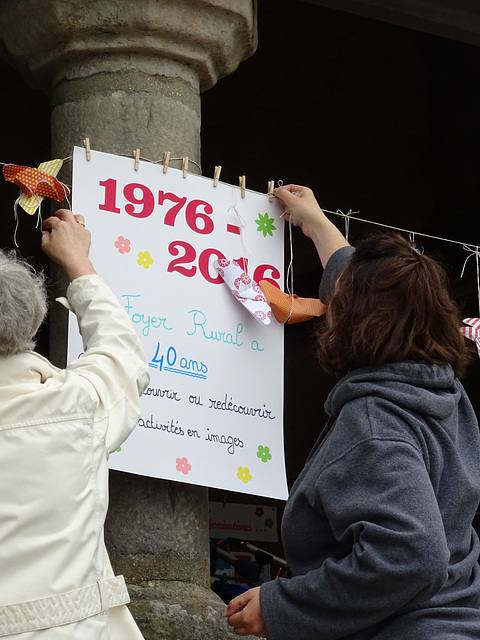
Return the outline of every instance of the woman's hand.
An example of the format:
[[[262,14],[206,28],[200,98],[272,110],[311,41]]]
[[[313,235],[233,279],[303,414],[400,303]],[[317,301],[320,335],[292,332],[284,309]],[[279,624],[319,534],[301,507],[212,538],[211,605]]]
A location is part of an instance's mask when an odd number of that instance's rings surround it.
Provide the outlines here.
[[[243,636],[254,635],[263,638],[267,638],[267,632],[261,612],[260,603],[260,587],[255,587],[234,598],[229,604],[223,616],[227,618],[228,624],[233,627],[234,631],[237,635]]]
[[[285,220],[291,221],[293,225],[299,226],[307,237],[311,238],[314,243],[323,266],[325,267],[330,257],[335,251],[344,246],[349,246],[348,242],[339,230],[324,214],[310,188],[294,184],[290,184],[274,190],[274,195],[285,205]]]
[[[70,281],[81,275],[94,274],[95,270],[89,258],[89,252],[91,240],[90,232],[85,227],[83,215],[75,215],[72,211],[65,209],[60,209],[55,212],[55,215],[45,220],[42,226],[42,249],[49,257],[63,268]]]
[[[311,237],[315,227],[327,223],[328,225],[328,220],[319,205],[311,189],[307,187],[293,184],[275,188],[274,194],[285,206],[285,221],[291,221],[294,226],[299,226],[307,237]]]

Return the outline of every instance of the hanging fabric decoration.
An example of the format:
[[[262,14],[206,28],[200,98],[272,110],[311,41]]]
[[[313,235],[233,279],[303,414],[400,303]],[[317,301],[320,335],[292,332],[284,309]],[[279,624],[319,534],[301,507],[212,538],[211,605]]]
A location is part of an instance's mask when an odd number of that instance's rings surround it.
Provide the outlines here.
[[[465,337],[476,342],[478,354],[480,357],[480,318],[465,318],[462,322],[471,326],[467,327],[463,327],[459,330]],[[479,306],[479,314],[480,312],[480,251],[478,246],[464,245],[463,248],[470,253],[465,260],[460,277],[463,278],[467,261],[475,254],[476,266],[477,292],[477,298]]]
[[[255,318],[260,323],[264,325],[270,324],[271,316],[271,309],[261,289],[258,285],[240,266],[236,260],[220,259],[213,262],[213,266],[230,290],[233,295]]]
[[[465,337],[475,342],[477,347],[478,353],[480,357],[480,318],[465,318],[462,322],[471,326],[467,327],[463,327],[459,330]]]
[[[57,175],[63,163],[63,159],[55,159],[41,164],[36,168],[12,164],[6,164],[3,169],[4,179],[17,185],[22,192],[16,202],[19,205],[31,216],[35,213],[45,197],[51,198],[60,202],[66,199],[69,194],[69,190],[67,186],[57,180],[55,176]]]
[[[294,294],[285,293],[266,280],[262,280],[259,284],[267,300],[276,319],[280,323],[285,323],[292,324],[309,320],[313,317],[318,317],[324,314],[327,308],[319,299],[313,298],[301,298]]]
[[[40,206],[44,198],[51,198],[59,202],[65,200],[68,196],[70,192],[67,186],[57,180],[56,176],[63,164],[63,159],[55,159],[40,164],[38,168],[34,168],[20,165],[10,164],[5,164],[3,168],[3,173],[5,180],[13,183],[19,188],[21,192],[14,205],[14,214],[16,223],[14,237],[15,244],[18,248],[16,237],[19,222],[17,208],[19,205],[28,215],[34,215],[37,211],[37,228],[40,223]]]
[[[213,262],[214,267],[234,296],[261,324],[269,325],[272,311],[277,322],[292,324],[309,320],[313,317],[324,315],[327,307],[319,299],[311,298],[303,298],[285,293],[267,280],[263,280],[258,284],[242,269],[236,260],[221,259]]]

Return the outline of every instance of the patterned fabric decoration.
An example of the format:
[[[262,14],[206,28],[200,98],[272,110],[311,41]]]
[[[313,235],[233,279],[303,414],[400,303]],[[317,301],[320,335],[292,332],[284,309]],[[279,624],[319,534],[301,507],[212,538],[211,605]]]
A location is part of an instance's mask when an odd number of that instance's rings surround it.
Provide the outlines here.
[[[465,337],[475,342],[477,346],[477,350],[480,357],[480,318],[466,318],[462,320],[462,322],[471,326],[467,327],[463,327],[459,330]]]
[[[5,165],[3,169],[3,173],[5,180],[12,182],[20,188],[22,193],[16,201],[29,215],[33,215],[36,211],[45,197],[51,198],[60,202],[66,199],[70,192],[67,186],[57,180],[55,176],[57,175],[63,163],[63,159],[55,159],[43,163],[39,165],[38,169],[19,165],[9,164]]]
[[[292,296],[282,291],[267,281],[262,279],[259,284],[267,300],[276,319],[280,323],[285,323],[292,324],[309,320],[315,316],[320,316],[324,314],[327,308],[319,299],[311,298],[301,298],[296,295]]]
[[[258,322],[264,325],[269,325],[271,318],[271,312],[270,307],[257,283],[245,272],[244,272],[236,260],[219,259],[213,262],[214,267],[227,285],[234,296],[255,318]]]

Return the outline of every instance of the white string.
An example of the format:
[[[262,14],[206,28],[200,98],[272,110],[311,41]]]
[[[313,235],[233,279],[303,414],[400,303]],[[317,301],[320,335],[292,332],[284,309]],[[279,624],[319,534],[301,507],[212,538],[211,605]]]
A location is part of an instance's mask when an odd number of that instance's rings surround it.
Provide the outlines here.
[[[15,222],[14,237],[14,243],[16,248],[18,249],[19,247],[17,240],[17,233],[19,224],[19,220],[17,208],[17,199],[14,204],[14,218]]]
[[[289,263],[287,268],[286,277],[286,286],[287,292],[290,296],[292,300],[292,307],[293,305],[293,244],[292,223],[290,218],[289,223],[289,242],[290,256]]]
[[[341,210],[337,210],[337,214],[342,216],[344,218],[345,228],[345,237],[348,243],[349,238],[350,220],[350,216],[358,213],[359,212],[354,212],[350,209],[345,215]]]
[[[470,254],[465,260],[460,277],[462,278],[465,270],[466,264],[469,258],[475,255],[476,267],[477,291],[477,297],[479,308],[479,318],[480,316],[480,250],[478,246],[473,245],[469,245],[463,242],[457,241],[428,234],[416,231],[409,230],[381,223],[359,218],[354,218],[355,220],[408,234],[411,241],[415,242],[415,235],[417,235],[431,239],[455,244],[462,245],[463,249],[470,252]],[[351,209],[347,215],[338,209],[336,212],[323,209],[324,212],[335,215],[339,215],[350,222]],[[416,251],[423,254],[423,251]]]
[[[285,281],[286,293],[290,296],[291,302],[290,312],[288,317],[285,321],[285,323],[288,323],[291,317],[293,310],[294,299],[293,286],[294,277],[293,256],[293,231],[292,233],[293,224],[290,216],[288,223],[289,223],[289,252],[290,250],[289,262],[285,276]],[[279,179],[277,182],[278,187],[283,187],[283,180]],[[282,218],[288,211],[288,207],[280,216]]]
[[[232,186],[232,196],[233,204],[227,210],[227,214],[232,208],[235,213],[238,222],[240,227],[240,238],[242,245],[244,255],[245,259],[251,257],[251,254],[247,248],[244,241],[244,235],[243,231],[247,224],[244,218],[242,217],[237,208],[236,196],[239,189]]]
[[[409,230],[382,223],[356,217],[351,219],[361,222],[386,228],[408,234],[413,234],[424,237],[440,241],[453,243],[459,245],[466,246],[466,242],[457,241],[432,235],[416,231]],[[348,215],[354,215],[357,213],[350,211],[347,215],[340,210],[334,211],[330,211],[322,207],[322,210],[326,213],[340,216],[344,218]]]
[[[41,200],[37,209],[37,218],[36,227],[34,228],[38,229],[41,226],[42,222],[41,207],[43,200],[42,201]]]
[[[142,157],[138,159],[153,163],[154,164],[162,164],[164,159],[156,161],[152,160]],[[190,158],[189,159],[189,163],[190,163],[194,164],[201,172],[201,167],[197,162]],[[183,161],[184,158],[171,158],[170,157],[169,162],[176,161]],[[122,154],[115,154],[117,155],[121,155],[125,157],[130,157],[130,156]]]
[[[293,311],[294,300],[293,285],[294,276],[293,259],[293,235],[292,230],[293,226],[291,218],[289,220],[289,240],[290,258],[289,263],[286,274],[286,286],[287,292],[290,296],[291,304],[289,315],[285,322],[288,323],[292,315]]]
[[[463,249],[470,252],[466,259],[465,259],[460,277],[463,278],[464,273],[467,262],[473,255],[475,255],[476,267],[477,290],[477,294],[479,307],[479,318],[480,316],[480,265],[479,261],[480,251],[478,246],[464,245]]]

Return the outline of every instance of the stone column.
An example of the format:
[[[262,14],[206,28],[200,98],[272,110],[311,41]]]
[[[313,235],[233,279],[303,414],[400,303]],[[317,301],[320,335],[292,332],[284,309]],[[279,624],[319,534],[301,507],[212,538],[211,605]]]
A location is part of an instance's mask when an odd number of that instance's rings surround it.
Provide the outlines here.
[[[233,72],[256,48],[256,0],[3,0],[0,4],[0,55],[18,69],[28,83],[51,95],[52,157],[66,157],[88,136],[93,149],[125,155],[140,147],[142,157],[159,161],[167,150],[174,157],[189,156],[189,170],[200,173],[194,162],[200,165],[200,93],[214,85],[219,78]],[[224,606],[209,588],[208,518],[207,490],[203,488],[116,472],[112,472],[110,509],[106,530],[107,545],[116,571],[125,575],[132,597],[131,608],[147,640],[219,640],[233,636],[219,614]],[[55,305],[51,319],[51,358],[60,366],[64,365],[66,354],[66,316]],[[70,183],[69,171],[64,171],[60,178]]]

